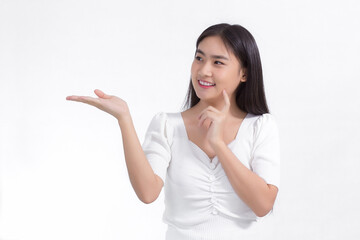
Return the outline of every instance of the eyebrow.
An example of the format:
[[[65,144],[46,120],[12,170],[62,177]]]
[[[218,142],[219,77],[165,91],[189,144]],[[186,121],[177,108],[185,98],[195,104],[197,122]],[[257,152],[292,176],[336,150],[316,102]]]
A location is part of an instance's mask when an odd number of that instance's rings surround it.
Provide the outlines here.
[[[229,60],[227,57],[220,55],[212,55],[209,57],[219,59]],[[203,50],[198,49],[197,48],[196,53],[199,53],[205,56],[207,55],[202,51]]]

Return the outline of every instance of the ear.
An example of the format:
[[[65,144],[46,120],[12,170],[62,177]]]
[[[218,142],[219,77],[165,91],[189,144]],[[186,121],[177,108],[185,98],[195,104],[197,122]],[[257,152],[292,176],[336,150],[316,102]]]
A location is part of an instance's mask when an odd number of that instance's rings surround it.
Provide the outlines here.
[[[242,82],[246,82],[247,78],[247,69],[243,68],[242,68],[240,72],[240,81]]]

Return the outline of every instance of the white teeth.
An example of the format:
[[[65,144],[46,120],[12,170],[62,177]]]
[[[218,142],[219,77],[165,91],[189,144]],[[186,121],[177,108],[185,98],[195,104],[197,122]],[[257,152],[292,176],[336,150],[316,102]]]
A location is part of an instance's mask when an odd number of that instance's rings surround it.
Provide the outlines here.
[[[201,80],[199,80],[199,81],[201,85],[209,86],[213,86],[216,84],[210,84],[212,83],[205,82]]]

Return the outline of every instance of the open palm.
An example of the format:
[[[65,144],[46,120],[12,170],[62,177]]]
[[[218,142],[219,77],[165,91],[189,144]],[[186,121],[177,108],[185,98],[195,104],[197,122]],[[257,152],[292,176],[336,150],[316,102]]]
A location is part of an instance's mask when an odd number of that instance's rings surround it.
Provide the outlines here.
[[[126,102],[120,98],[115,96],[108,95],[103,92],[97,89],[93,91],[98,97],[99,98],[95,98],[87,96],[76,96],[74,95],[66,97],[66,100],[81,102],[94,106],[114,116],[119,121],[123,119],[124,118],[129,116],[129,110]]]

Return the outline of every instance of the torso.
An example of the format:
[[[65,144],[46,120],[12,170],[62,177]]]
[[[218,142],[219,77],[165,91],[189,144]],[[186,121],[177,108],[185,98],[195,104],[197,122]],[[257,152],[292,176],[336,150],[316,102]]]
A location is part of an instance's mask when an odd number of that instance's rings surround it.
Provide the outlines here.
[[[189,140],[198,146],[209,158],[211,160],[216,156],[215,152],[212,148],[209,142],[206,138],[207,131],[205,127],[198,127],[198,122],[197,118],[200,113],[196,113],[192,108],[181,113]],[[237,117],[233,116],[227,120],[226,126],[224,134],[224,140],[227,145],[235,139],[238,130],[242,122],[246,115],[246,113],[240,111]]]

